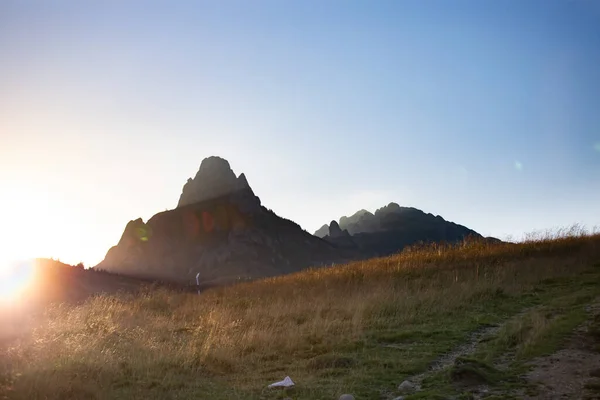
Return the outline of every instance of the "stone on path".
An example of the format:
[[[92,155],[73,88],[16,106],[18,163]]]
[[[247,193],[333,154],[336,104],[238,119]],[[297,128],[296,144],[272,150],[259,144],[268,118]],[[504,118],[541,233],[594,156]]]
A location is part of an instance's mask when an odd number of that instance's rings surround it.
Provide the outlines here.
[[[411,382],[407,380],[405,380],[398,386],[398,390],[402,393],[404,394],[411,393],[415,391],[416,391],[416,386]]]

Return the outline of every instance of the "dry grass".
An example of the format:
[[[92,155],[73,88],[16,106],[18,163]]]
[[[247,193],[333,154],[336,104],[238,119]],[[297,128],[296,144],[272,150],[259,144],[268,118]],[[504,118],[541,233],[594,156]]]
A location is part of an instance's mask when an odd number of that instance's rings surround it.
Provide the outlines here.
[[[585,273],[593,263],[600,261],[600,234],[587,234],[576,227],[570,230],[533,238],[518,244],[491,244],[480,241],[466,241],[458,246],[438,245],[415,247],[394,256],[300,273],[208,291],[200,295],[148,288],[140,294],[94,297],[81,306],[54,305],[47,310],[35,329],[0,352],[0,395],[18,399],[111,398],[276,398],[281,395],[264,390],[265,385],[289,375],[299,383],[293,398],[332,399],[342,392],[353,391],[370,398],[390,390],[406,375],[421,370],[439,354],[462,340],[468,332],[483,324],[505,319],[527,305],[541,301],[535,290],[549,280],[571,279]],[[394,355],[381,344],[390,342],[407,346]]]

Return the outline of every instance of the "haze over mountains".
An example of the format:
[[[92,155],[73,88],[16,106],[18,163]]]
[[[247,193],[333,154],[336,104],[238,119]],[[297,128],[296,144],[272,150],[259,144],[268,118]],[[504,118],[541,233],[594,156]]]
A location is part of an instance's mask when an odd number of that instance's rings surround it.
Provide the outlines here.
[[[405,246],[419,242],[445,241],[450,242],[461,240],[468,236],[481,237],[477,232],[416,209],[403,207],[393,203],[379,209],[373,214],[364,210],[324,226],[312,235],[292,221],[280,217],[262,205],[259,197],[255,195],[244,174],[236,175],[227,161],[219,157],[210,157],[203,160],[194,178],[190,178],[184,186],[176,208],[156,214],[146,222],[141,219],[132,220],[127,224],[118,244],[109,250],[105,258],[95,269],[139,277],[174,281],[187,284],[195,282],[196,274],[207,285],[232,282],[236,280],[272,276],[298,271],[306,267],[328,265],[398,252]]]

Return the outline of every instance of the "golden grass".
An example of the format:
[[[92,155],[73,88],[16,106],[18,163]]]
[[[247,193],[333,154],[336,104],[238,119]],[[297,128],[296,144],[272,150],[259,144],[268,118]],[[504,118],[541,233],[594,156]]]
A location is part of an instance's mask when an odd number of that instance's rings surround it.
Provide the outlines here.
[[[487,319],[485,306],[489,305],[493,318],[517,310],[523,296],[545,280],[578,276],[600,259],[600,234],[588,234],[576,227],[570,230],[533,238],[518,244],[492,244],[471,239],[455,246],[445,245],[416,246],[393,256],[328,268],[312,269],[300,273],[210,290],[200,295],[149,288],[139,294],[95,297],[78,306],[54,305],[47,310],[35,329],[0,352],[0,395],[3,389],[9,398],[163,398],[176,395],[180,398],[276,398],[262,392],[265,385],[289,375],[303,384],[297,398],[333,398],[349,388],[368,393],[370,389],[357,387],[365,376],[375,376],[374,368],[387,356],[379,354],[380,343],[394,337],[394,333],[431,328],[432,342],[413,337],[412,359],[389,362],[395,374],[420,369],[436,355],[431,343],[439,343],[444,334],[449,337],[439,351],[461,339],[463,334]],[[381,385],[393,378],[380,371]]]

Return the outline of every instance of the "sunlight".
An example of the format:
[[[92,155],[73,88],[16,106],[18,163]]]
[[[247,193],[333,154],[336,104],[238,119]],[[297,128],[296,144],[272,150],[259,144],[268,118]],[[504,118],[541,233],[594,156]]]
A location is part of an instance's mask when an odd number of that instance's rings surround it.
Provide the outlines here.
[[[0,271],[0,304],[5,303],[10,303],[18,300],[21,295],[28,289],[33,280],[35,270],[33,261],[27,261],[23,262],[3,262]]]
[[[78,233],[86,229],[81,223],[83,219],[78,208],[70,206],[66,199],[46,188],[33,188],[22,182],[0,182],[0,187],[2,191],[0,198],[0,219],[3,224],[3,228],[0,232],[0,242],[2,249],[0,255],[0,271],[9,267],[8,260],[21,260],[39,258],[59,258],[63,261],[71,264],[75,264],[81,261],[88,263],[99,261],[100,254],[95,254],[98,240],[95,230],[88,229],[84,235]],[[99,252],[101,253],[106,249],[102,248]]]

